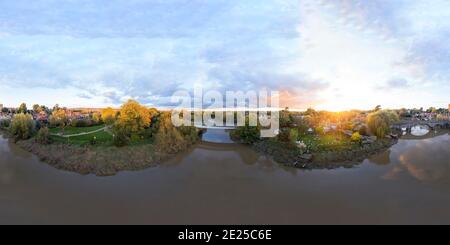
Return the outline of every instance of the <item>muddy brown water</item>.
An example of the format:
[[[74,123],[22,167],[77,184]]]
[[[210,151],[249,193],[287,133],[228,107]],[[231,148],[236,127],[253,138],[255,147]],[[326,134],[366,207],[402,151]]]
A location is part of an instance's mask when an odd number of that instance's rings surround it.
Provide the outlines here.
[[[450,224],[450,135],[445,133],[439,135],[401,140],[387,151],[364,161],[361,165],[350,169],[319,170],[307,171],[284,167],[244,146],[233,144],[203,143],[157,167],[135,172],[121,172],[115,176],[105,177],[85,175],[54,169],[0,136],[0,224],[220,224],[414,224]]]

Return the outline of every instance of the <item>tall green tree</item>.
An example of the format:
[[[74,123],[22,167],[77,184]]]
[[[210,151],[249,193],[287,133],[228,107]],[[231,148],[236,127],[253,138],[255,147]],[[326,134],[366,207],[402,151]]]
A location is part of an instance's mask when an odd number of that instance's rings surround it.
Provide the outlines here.
[[[390,133],[390,128],[391,124],[399,120],[398,116],[395,112],[386,110],[382,110],[374,112],[373,112],[368,115],[367,119],[367,123],[369,127],[370,131],[378,137],[382,138],[386,136],[386,135]]]
[[[25,103],[21,103],[19,107],[17,113],[21,113],[23,114],[27,113],[27,107]]]
[[[22,140],[27,139],[31,137],[34,131],[34,123],[31,116],[32,115],[20,113],[14,116],[11,122],[10,129],[10,133],[16,137],[16,139],[20,139]]]

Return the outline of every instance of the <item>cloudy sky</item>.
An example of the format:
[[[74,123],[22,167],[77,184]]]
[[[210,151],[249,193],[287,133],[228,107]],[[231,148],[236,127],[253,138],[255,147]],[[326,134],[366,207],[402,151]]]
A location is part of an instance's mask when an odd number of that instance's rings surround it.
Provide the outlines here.
[[[301,109],[310,107],[333,110],[356,108],[365,109],[380,104],[384,107],[446,107],[450,100],[450,0],[338,0],[334,1],[300,0],[115,0],[108,1],[98,0],[1,0],[0,5],[0,103],[16,106],[23,101],[29,104],[39,103],[51,106],[57,103],[71,107],[99,107],[108,105],[117,106],[130,97],[151,106],[170,106],[170,95],[181,89],[190,90],[196,84],[202,84],[203,88],[225,91],[269,89],[280,91],[283,106]]]

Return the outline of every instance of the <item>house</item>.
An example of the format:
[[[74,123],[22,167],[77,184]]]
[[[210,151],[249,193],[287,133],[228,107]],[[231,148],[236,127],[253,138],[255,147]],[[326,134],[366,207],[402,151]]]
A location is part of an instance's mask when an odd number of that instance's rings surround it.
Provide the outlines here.
[[[0,104],[0,113],[3,109],[3,104]],[[449,104],[449,106],[450,106],[450,105]]]
[[[44,123],[47,123],[48,121],[48,116],[47,112],[43,111],[42,111],[38,113],[33,113],[33,115],[32,115],[34,120]]]
[[[75,110],[66,110],[66,117],[70,119],[82,119],[86,117],[83,115],[81,111]]]

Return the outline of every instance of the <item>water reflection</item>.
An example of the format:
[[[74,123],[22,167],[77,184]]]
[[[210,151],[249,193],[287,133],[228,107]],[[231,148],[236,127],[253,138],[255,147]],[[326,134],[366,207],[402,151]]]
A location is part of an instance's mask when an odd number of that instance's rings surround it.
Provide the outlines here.
[[[448,181],[450,177],[450,137],[447,135],[442,135],[429,139],[425,139],[418,141],[406,141],[396,147],[396,151],[395,160],[401,165],[395,167],[404,169],[413,177],[420,181],[429,182]]]
[[[448,133],[437,136],[419,140],[400,140],[398,144],[394,145],[391,150],[371,158],[370,161],[377,164],[385,164],[392,163],[389,171],[383,176],[388,179],[396,179],[400,178],[406,174],[420,181],[429,183],[442,181],[447,183],[450,179],[450,138]]]
[[[229,135],[229,131],[224,129],[219,129],[209,128],[211,129],[207,129],[205,133],[203,133],[202,137],[202,141],[206,142],[221,143],[225,144],[226,143],[234,143],[231,139]]]
[[[427,135],[430,131],[429,127],[425,125],[417,125],[413,127],[411,127],[411,135],[416,136],[423,136]]]
[[[439,223],[450,224],[450,188],[449,163],[450,135],[446,133],[432,138],[416,139],[402,139],[388,151],[372,157],[356,168],[306,171],[281,166],[267,157],[258,154],[248,147],[235,144],[221,144],[204,142],[157,167],[135,172],[123,172],[109,177],[85,176],[55,169],[41,162],[35,157],[0,137],[0,223],[27,224],[77,224],[81,223],[98,224],[212,224],[216,223],[223,224],[343,224],[402,224]]]
[[[386,151],[371,157],[370,160],[371,162],[376,164],[379,165],[387,165],[391,162],[390,161],[391,149],[387,150]]]

